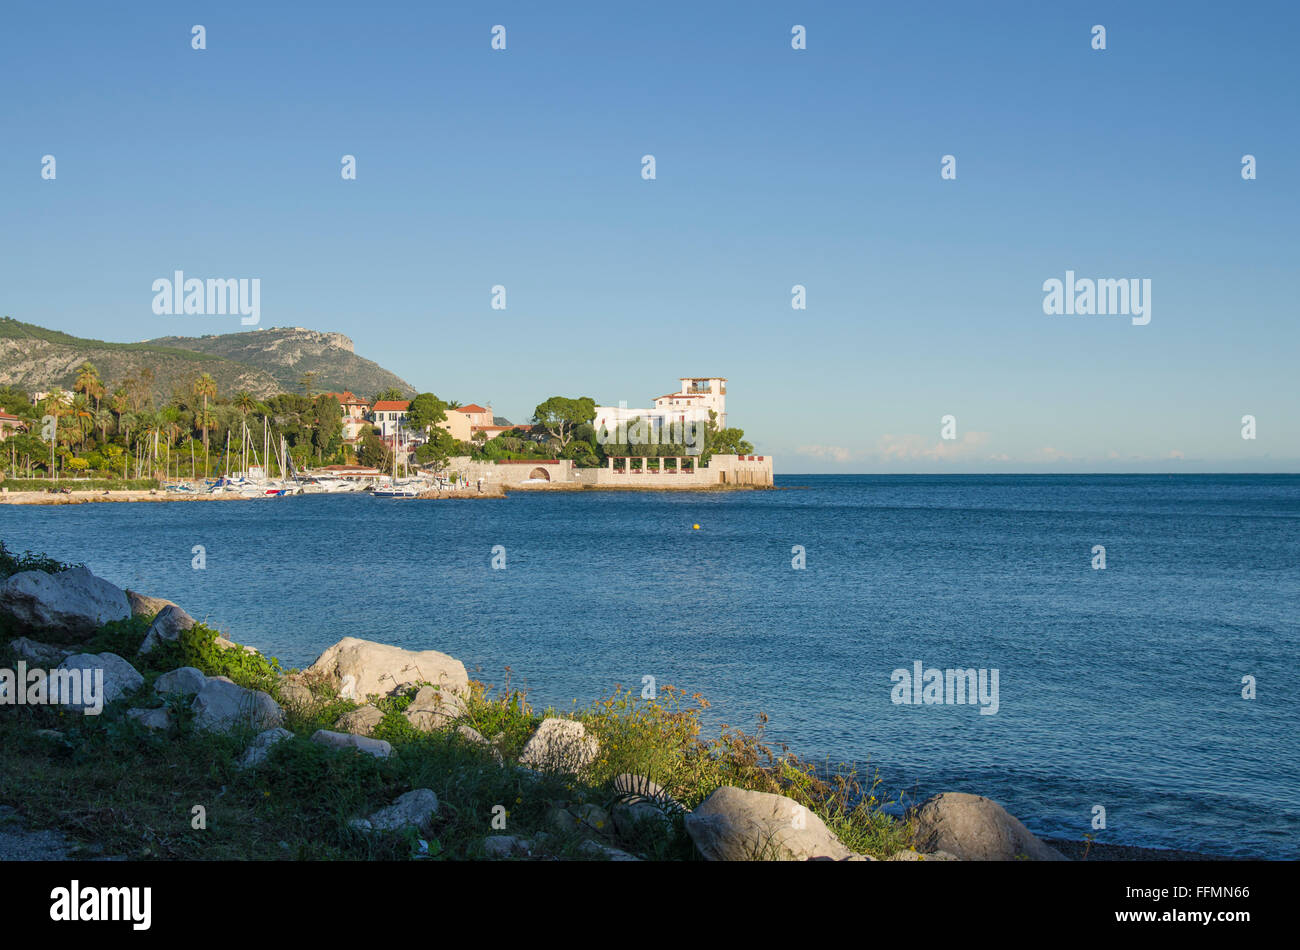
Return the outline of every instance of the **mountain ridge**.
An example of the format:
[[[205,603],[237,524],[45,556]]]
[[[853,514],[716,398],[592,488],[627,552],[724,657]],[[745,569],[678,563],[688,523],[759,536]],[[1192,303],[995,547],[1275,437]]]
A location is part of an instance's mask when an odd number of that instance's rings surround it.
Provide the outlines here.
[[[72,388],[79,365],[88,360],[96,366],[107,385],[114,387],[146,366],[154,371],[153,396],[165,403],[176,389],[187,390],[202,372],[212,375],[222,396],[245,390],[258,399],[280,392],[301,392],[300,379],[305,372],[313,373],[312,389],[317,392],[350,390],[368,399],[383,389],[395,388],[412,397],[416,391],[409,383],[372,361],[356,355],[353,340],[339,332],[279,327],[196,337],[168,336],[132,343],[125,343],[84,338],[5,317],[0,319],[0,385],[18,386],[30,392]]]

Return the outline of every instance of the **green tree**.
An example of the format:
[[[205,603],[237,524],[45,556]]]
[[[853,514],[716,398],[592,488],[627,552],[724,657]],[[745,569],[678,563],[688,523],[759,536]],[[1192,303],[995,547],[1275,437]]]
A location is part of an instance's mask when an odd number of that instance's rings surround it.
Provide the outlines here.
[[[595,404],[593,399],[586,397],[576,399],[554,396],[535,407],[533,422],[540,426],[558,442],[561,452],[573,437],[574,429],[585,423],[591,423],[595,417]]]
[[[77,393],[68,407],[68,414],[78,434],[78,446],[84,448],[87,429],[93,427],[94,421],[94,410],[88,397],[83,393]]]
[[[119,387],[112,395],[110,401],[110,407],[117,416],[118,426],[120,432],[122,428],[122,415],[129,410],[131,406],[128,392],[125,388]]]
[[[14,468],[14,474],[20,469],[30,473],[33,462],[41,462],[48,454],[48,446],[35,435],[30,433],[18,433],[11,436],[2,443],[4,450]]]
[[[390,387],[380,391],[375,396],[373,402],[386,401],[403,401],[405,397],[402,391],[394,387]]]
[[[447,420],[446,413],[449,406],[432,393],[423,393],[416,396],[409,404],[406,417],[406,424],[414,430],[422,432],[427,432],[433,427]]]
[[[310,421],[311,439],[315,457],[322,460],[335,454],[342,442],[343,424],[343,410],[337,399],[328,395],[319,395],[313,402]]]
[[[463,444],[455,439],[450,433],[443,429],[434,427],[427,442],[416,447],[415,456],[420,463],[430,466],[436,473],[441,473],[446,467],[449,460],[460,452]]]
[[[107,442],[108,438],[107,429],[113,421],[113,415],[107,408],[100,408],[95,411],[94,416],[94,424],[100,430],[101,436],[101,442]]]
[[[73,390],[82,393],[89,399],[93,399],[95,403],[95,408],[98,409],[100,400],[105,393],[105,389],[97,369],[88,361],[84,361],[79,368]]]
[[[208,412],[209,398],[215,399],[217,394],[217,387],[214,379],[210,374],[204,373],[193,383],[193,392],[196,397],[202,398],[202,415],[196,415],[196,421],[203,434],[205,461],[205,474],[208,470],[209,462],[209,431],[211,427],[211,417]]]
[[[381,471],[387,471],[391,469],[393,462],[393,452],[374,431],[368,431],[363,435],[358,448],[358,460],[363,465],[375,468]]]
[[[754,445],[744,439],[744,430],[737,428],[717,428],[717,411],[710,410],[705,432],[705,447],[700,459],[701,464],[705,464],[713,454],[725,454],[748,455],[755,453]]]

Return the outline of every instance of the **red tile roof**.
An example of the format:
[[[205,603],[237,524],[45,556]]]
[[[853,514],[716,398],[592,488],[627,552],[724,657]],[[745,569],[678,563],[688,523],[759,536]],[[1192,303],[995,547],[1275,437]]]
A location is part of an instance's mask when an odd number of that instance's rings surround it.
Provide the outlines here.
[[[333,397],[344,405],[360,405],[367,406],[370,404],[364,399],[358,397],[349,391],[345,391],[341,393],[331,392],[322,394]]]
[[[409,401],[395,401],[388,400],[376,402],[373,407],[373,411],[390,411],[405,412],[409,406]]]
[[[459,407],[455,410],[466,414],[482,414],[487,413],[491,410],[476,404],[472,404]]]

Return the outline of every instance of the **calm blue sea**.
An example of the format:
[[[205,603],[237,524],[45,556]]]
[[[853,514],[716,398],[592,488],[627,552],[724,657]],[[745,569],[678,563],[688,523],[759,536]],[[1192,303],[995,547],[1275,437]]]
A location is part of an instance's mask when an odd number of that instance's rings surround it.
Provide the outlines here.
[[[781,476],[782,491],[721,494],[635,493],[516,493],[501,501],[441,503],[324,495],[249,502],[0,507],[0,535],[10,546],[79,561],[122,585],[176,600],[196,616],[291,665],[303,665],[345,635],[452,653],[487,682],[501,684],[508,665],[535,705],[585,703],[650,675],[711,700],[710,724],[752,725],[760,711],[771,717],[767,735],[807,757],[879,767],[890,795],[956,790],[987,794],[1042,834],[1081,838],[1098,804],[1108,812],[1102,841],[1276,858],[1300,856],[1300,476]],[[976,706],[894,705],[891,672],[920,660],[928,667],[998,669],[999,710],[982,716]],[[192,546],[206,547],[207,569],[191,569]],[[505,546],[506,570],[489,568],[494,545]],[[1092,569],[1092,547],[1105,545],[1107,569]],[[1257,699],[1242,699],[1242,677],[1256,677]],[[794,545],[806,549],[806,570],[791,568]]]

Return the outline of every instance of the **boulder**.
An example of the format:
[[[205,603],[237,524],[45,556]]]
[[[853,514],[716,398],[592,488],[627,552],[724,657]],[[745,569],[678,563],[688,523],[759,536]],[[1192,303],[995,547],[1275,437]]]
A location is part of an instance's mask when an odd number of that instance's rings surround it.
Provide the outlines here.
[[[597,860],[621,861],[625,862],[632,861],[640,861],[638,857],[614,847],[589,839],[582,842],[578,847],[578,851],[585,856]]]
[[[242,649],[244,653],[255,654],[260,653],[256,648],[236,643],[218,634],[214,639],[214,645],[223,649]]]
[[[437,812],[439,807],[438,798],[432,790],[425,788],[411,791],[398,797],[393,804],[377,811],[366,819],[354,821],[352,826],[364,831],[396,831],[410,826],[422,830],[426,829]]]
[[[717,789],[691,813],[686,816],[686,828],[702,856],[713,861],[795,860],[825,859],[846,860],[855,857],[813,812],[789,797],[726,786]]]
[[[488,859],[503,859],[513,857],[526,857],[530,855],[530,843],[526,840],[517,836],[503,835],[493,835],[485,838],[483,842],[484,853]]]
[[[584,724],[579,721],[551,717],[543,720],[534,734],[525,745],[520,755],[519,763],[544,771],[578,774],[597,757],[599,747],[596,737],[587,735]]]
[[[125,593],[132,616],[153,617],[166,606],[175,605],[171,601],[160,598],[152,597],[127,589]]]
[[[312,707],[315,703],[315,697],[309,688],[292,676],[286,676],[280,680],[277,686],[279,700],[283,706],[299,709],[306,709]]]
[[[129,693],[133,692],[143,685],[143,676],[121,657],[111,653],[95,654],[74,654],[64,659],[56,669],[71,670],[102,671],[103,689],[100,702],[106,705]],[[71,709],[88,710],[95,705],[86,701],[88,697],[83,694],[80,702],[70,702],[63,704]]]
[[[391,745],[386,741],[345,733],[334,732],[322,729],[312,735],[312,741],[338,749],[352,749],[381,758],[390,757],[393,753]]]
[[[611,809],[611,816],[615,827],[620,835],[625,838],[631,838],[637,831],[639,825],[648,825],[663,835],[671,837],[673,832],[672,820],[664,807],[652,799],[633,802],[616,802]]]
[[[924,801],[914,812],[916,824],[913,846],[920,852],[947,852],[959,859],[970,861],[990,861],[1024,859],[1047,861],[1067,860],[1062,854],[1044,843],[996,802],[979,795],[951,792],[938,794]]]
[[[73,651],[62,647],[38,642],[25,637],[21,637],[11,641],[10,646],[17,657],[32,663],[48,665],[56,665],[72,653]]]
[[[240,769],[252,768],[261,764],[267,757],[272,746],[278,742],[293,738],[294,734],[288,730],[281,727],[276,727],[262,732],[255,736],[241,757],[239,764]]]
[[[442,727],[465,713],[466,707],[463,699],[455,692],[445,691],[429,686],[422,686],[417,692],[403,714],[414,728],[423,731],[431,731]]]
[[[463,695],[468,695],[468,677],[463,663],[439,651],[410,651],[394,646],[348,637],[331,646],[305,671],[308,675],[321,677],[343,696],[361,701],[372,695],[386,696],[403,687],[426,683]]]
[[[146,728],[153,730],[168,730],[172,723],[171,711],[167,707],[150,708],[134,708],[127,711],[127,716],[137,721]]]
[[[97,577],[83,566],[52,574],[41,571],[24,571],[13,575],[0,586],[0,609],[24,626],[85,639],[104,623],[126,619],[131,616],[130,607],[124,592],[106,580]]]
[[[281,725],[283,721],[283,710],[267,693],[241,687],[224,677],[210,677],[196,695],[191,706],[196,715],[195,728],[202,731],[229,732],[241,727],[260,731]]]
[[[612,828],[609,816],[605,810],[594,804],[581,804],[567,808],[559,807],[553,808],[548,814],[548,821],[552,830],[560,834],[572,834],[576,833],[605,835],[609,834]]]
[[[148,654],[161,643],[178,641],[182,633],[192,628],[196,622],[186,611],[174,604],[168,604],[158,613],[149,628],[142,644],[139,649],[140,654]]]
[[[336,724],[336,730],[363,736],[369,736],[383,719],[384,715],[379,709],[372,705],[366,705],[350,711],[339,717]]]
[[[184,696],[192,696],[198,693],[203,688],[207,681],[206,675],[196,668],[190,667],[182,667],[161,675],[155,680],[154,691],[160,695],[167,695],[178,694]]]

